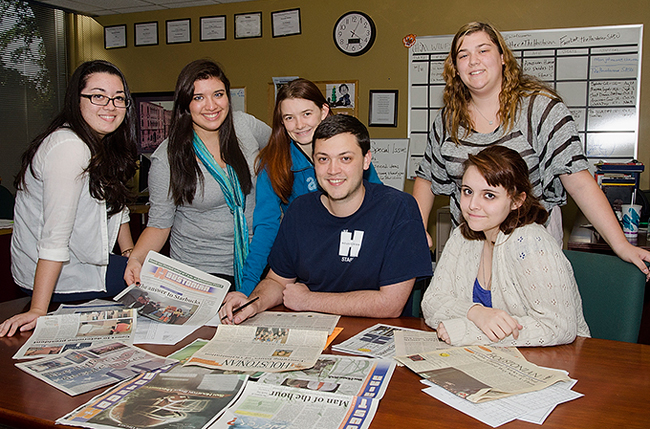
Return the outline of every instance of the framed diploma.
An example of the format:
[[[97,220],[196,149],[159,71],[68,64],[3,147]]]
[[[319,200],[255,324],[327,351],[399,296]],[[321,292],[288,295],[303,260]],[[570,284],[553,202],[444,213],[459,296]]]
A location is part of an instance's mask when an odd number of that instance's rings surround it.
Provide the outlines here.
[[[248,38],[257,38],[262,37],[262,12],[254,12],[256,13],[239,14],[235,14],[235,39]]]
[[[104,27],[104,43],[105,49],[122,48],[127,47],[126,38],[126,25],[116,25],[114,26],[110,26]]]
[[[191,26],[190,24],[191,20],[189,19],[171,20],[166,20],[166,43],[169,44],[187,43],[191,42],[191,34],[190,30]]]
[[[272,12],[272,37],[279,37],[302,34],[301,33],[300,8],[287,10]]]
[[[200,41],[226,40],[226,15],[220,16],[200,17]]]
[[[135,33],[134,45],[137,46],[158,45],[158,22],[147,22],[143,23],[134,23],[134,35]]]
[[[397,127],[398,90],[370,90],[369,115],[369,126]]]

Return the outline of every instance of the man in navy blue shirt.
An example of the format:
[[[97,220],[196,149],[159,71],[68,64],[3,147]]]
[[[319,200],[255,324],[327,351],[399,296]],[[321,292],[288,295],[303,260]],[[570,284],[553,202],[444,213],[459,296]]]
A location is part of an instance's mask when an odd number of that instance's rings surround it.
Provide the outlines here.
[[[370,138],[366,127],[356,118],[346,115],[334,115],[323,120],[314,133],[313,154],[315,172],[321,191],[300,196],[290,205],[283,220],[269,257],[270,272],[248,297],[238,292],[229,293],[220,312],[226,323],[239,323],[257,313],[280,304],[296,311],[312,311],[351,316],[376,317],[399,317],[417,278],[431,276],[431,262],[426,236],[418,207],[414,198],[408,194],[380,184],[373,184],[363,180],[363,171],[369,168],[371,160]],[[257,297],[260,298],[233,316],[232,310]]]

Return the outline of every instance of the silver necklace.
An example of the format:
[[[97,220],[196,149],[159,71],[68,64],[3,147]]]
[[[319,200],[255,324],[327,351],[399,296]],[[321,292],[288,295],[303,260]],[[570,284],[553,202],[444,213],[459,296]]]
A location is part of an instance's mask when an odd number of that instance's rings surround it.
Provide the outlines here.
[[[492,121],[487,118],[479,109],[476,104],[472,101],[472,103],[477,112],[490,124],[488,125],[493,125],[493,119]]]

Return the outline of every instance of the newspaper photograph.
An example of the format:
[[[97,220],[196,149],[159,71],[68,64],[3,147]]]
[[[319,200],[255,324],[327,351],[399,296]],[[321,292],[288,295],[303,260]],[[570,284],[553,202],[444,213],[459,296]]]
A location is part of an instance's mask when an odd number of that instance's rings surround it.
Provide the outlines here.
[[[27,373],[72,396],[80,394],[124,380],[131,378],[140,373],[154,370],[177,363],[175,359],[164,358],[131,345],[116,342],[114,343],[105,343],[98,346],[79,350],[71,350],[60,356],[46,357],[33,361],[17,363],[16,366]]]
[[[97,429],[110,428],[144,428],[163,427],[169,429],[203,428],[209,426],[240,394],[246,382],[247,375],[193,374],[182,374],[159,372],[151,372],[142,374],[115,387],[108,390],[60,419],[56,423]]]
[[[258,371],[273,372],[297,370],[313,367],[316,362],[327,340],[327,331],[314,331],[234,325],[219,325],[213,338],[190,358],[185,365],[197,365],[217,369],[243,371]]]
[[[217,313],[222,302],[230,287],[230,283],[226,280],[211,275],[154,252],[150,250],[141,269],[141,283],[137,285],[131,285],[113,299],[120,302],[127,308],[137,309],[139,314],[159,322],[174,325],[183,325],[202,326],[213,318]]]
[[[213,429],[258,428],[291,429],[342,429],[347,428],[366,429],[370,426],[380,401],[372,398],[351,396],[315,391],[308,391],[300,389],[249,382],[240,398],[213,424],[208,428]]]
[[[36,326],[32,335],[12,358],[17,359],[31,359],[54,355],[60,355],[72,350],[77,350],[97,346],[103,343],[119,341],[125,343],[132,344],[136,329],[137,319],[134,309],[117,309],[101,310],[78,312],[67,314],[43,316],[38,318]]]
[[[332,350],[351,354],[381,358],[393,358],[395,355],[395,349],[394,332],[399,331],[418,331],[412,329],[380,324],[376,324],[343,342],[332,346]]]
[[[417,374],[460,397],[475,403],[501,398],[517,394],[540,390],[560,381],[569,381],[568,377],[564,372],[540,367],[524,359],[513,357],[511,353],[504,351],[497,347],[483,346],[458,347],[407,356],[399,356],[395,358]]]
[[[326,314],[311,312],[286,312],[264,311],[242,322],[241,325],[246,326],[261,326],[271,328],[286,328],[308,330],[324,330],[328,332],[328,336],[332,334],[340,318],[339,315]]]
[[[395,368],[395,362],[391,360],[384,360],[359,357],[332,355],[322,354],[313,367],[305,370],[276,373],[265,373],[258,379],[259,383],[278,385],[309,390],[381,399],[387,388]]]

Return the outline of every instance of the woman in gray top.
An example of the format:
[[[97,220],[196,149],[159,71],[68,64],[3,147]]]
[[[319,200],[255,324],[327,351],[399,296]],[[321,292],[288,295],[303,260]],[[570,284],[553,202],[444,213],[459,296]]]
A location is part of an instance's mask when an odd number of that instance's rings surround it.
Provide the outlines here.
[[[128,284],[139,282],[142,264],[149,250],[159,251],[170,236],[171,257],[196,268],[228,279],[239,288],[242,270],[252,232],[252,218],[254,206],[254,162],[260,148],[265,146],[270,135],[270,127],[255,118],[242,112],[233,112],[230,100],[230,83],[220,67],[210,60],[197,60],[187,65],[181,72],[176,85],[170,135],[153,154],[149,176],[150,208],[148,225],[140,237],[129,259],[124,278]]]
[[[443,76],[445,80],[444,107],[433,123],[424,157],[418,170],[413,192],[418,203],[426,226],[435,195],[449,195],[453,221],[458,226],[460,215],[460,185],[462,177],[462,164],[468,157],[491,145],[503,145],[519,152],[528,165],[533,192],[550,214],[547,226],[551,234],[562,244],[562,231],[560,205],[566,204],[566,190],[571,195],[585,215],[621,259],[635,264],[649,277],[650,272],[643,261],[650,261],[650,253],[632,245],[627,241],[607,200],[588,170],[588,165],[573,118],[557,93],[534,77],[525,75],[499,32],[489,24],[474,22],[465,25],[456,33],[444,67]]]

